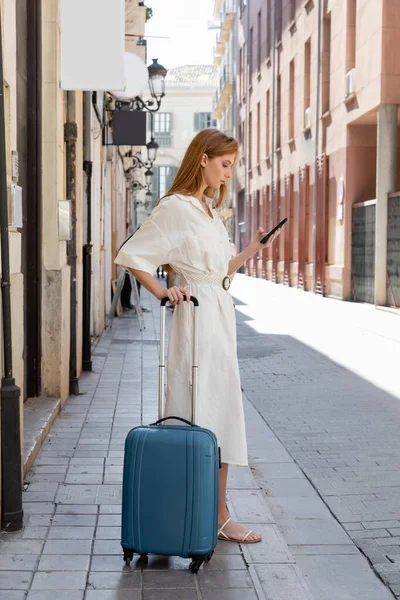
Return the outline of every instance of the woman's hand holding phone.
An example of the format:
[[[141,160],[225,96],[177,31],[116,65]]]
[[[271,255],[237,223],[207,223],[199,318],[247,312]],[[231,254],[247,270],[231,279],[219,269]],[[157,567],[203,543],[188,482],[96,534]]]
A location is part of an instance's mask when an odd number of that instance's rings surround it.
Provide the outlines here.
[[[287,218],[282,221],[268,233],[262,228],[258,229],[255,234],[252,241],[252,245],[255,249],[255,251],[261,250],[270,246],[273,242],[280,234],[282,230],[283,226],[286,222]]]

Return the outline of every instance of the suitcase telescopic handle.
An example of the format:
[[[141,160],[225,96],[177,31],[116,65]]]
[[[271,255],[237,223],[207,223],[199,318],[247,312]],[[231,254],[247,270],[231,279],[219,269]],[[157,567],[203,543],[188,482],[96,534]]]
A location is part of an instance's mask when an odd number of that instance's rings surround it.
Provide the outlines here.
[[[192,369],[192,395],[191,418],[191,425],[196,424],[197,418],[197,401],[198,379],[198,311],[199,303],[196,297],[190,295],[190,300],[194,305],[193,344]],[[164,297],[161,301],[160,341],[159,379],[158,415],[158,421],[163,420],[164,406],[165,369],[165,349],[166,327],[166,305],[169,300],[168,297]]]

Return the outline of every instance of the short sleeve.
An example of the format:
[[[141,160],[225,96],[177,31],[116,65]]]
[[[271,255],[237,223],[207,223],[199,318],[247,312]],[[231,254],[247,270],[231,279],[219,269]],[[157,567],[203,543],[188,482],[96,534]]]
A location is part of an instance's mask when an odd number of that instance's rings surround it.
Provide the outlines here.
[[[156,207],[148,218],[136,232],[121,247],[114,262],[119,265],[130,268],[147,272],[152,275],[160,265],[169,263],[169,256],[174,246],[174,233],[176,220],[173,213],[173,206],[167,207],[167,202],[163,202]]]

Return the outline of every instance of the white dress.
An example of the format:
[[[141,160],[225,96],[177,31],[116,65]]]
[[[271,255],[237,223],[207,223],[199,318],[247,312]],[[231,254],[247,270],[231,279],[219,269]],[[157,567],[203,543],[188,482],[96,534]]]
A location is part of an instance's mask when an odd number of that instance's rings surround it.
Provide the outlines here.
[[[115,260],[117,264],[153,274],[159,265],[168,264],[180,275],[182,286],[199,299],[199,354],[197,424],[214,431],[221,449],[222,462],[244,466],[248,465],[244,416],[236,344],[236,322],[232,295],[222,287],[222,280],[227,274],[231,251],[227,232],[216,210],[212,210],[213,218],[206,214],[197,198],[180,195],[163,198],[142,226],[122,247]],[[165,416],[172,415],[190,419],[191,396],[190,392],[192,347],[192,305],[186,302],[175,308],[169,339],[167,370],[167,391]]]

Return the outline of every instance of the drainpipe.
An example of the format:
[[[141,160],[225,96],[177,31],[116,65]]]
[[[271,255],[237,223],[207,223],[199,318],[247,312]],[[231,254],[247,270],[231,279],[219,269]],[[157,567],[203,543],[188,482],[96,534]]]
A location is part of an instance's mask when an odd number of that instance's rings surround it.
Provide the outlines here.
[[[91,206],[92,184],[92,163],[91,140],[91,117],[92,105],[91,92],[84,92],[84,161],[83,166],[86,176],[86,242],[83,247],[83,312],[82,335],[82,367],[84,371],[92,371],[91,348],[91,279],[92,257],[91,230]]]
[[[10,278],[9,243],[6,155],[6,139],[4,105],[2,39],[2,27],[0,14],[0,225],[1,247],[1,275],[3,342],[4,366],[4,375],[1,382],[1,415],[2,495],[2,528],[7,531],[15,531],[21,529],[23,525],[22,492],[22,459],[20,429],[20,388],[16,385],[13,377],[12,356],[11,301]]]
[[[246,242],[248,241],[250,224],[247,220],[248,210],[247,211],[249,177],[248,176],[248,166],[249,144],[249,132],[248,128],[249,122],[249,79],[250,81],[249,66],[250,63],[249,58],[250,22],[250,1],[247,0],[246,7],[246,47],[247,51],[246,58],[245,81],[246,99],[245,124],[245,166],[244,189],[245,193],[244,202],[244,208],[245,212],[244,217],[244,221],[246,224]],[[245,273],[245,266],[243,265],[238,272]],[[244,250],[240,246],[239,251]]]
[[[318,28],[317,51],[317,80],[316,103],[316,117],[315,140],[315,154],[314,177],[313,202],[313,238],[312,242],[313,270],[312,287],[314,294],[316,291],[316,285],[317,281],[316,276],[316,266],[317,252],[316,241],[317,201],[317,188],[318,172],[320,124],[320,99],[321,77],[321,60],[322,6],[322,0],[318,0]]]
[[[277,37],[277,0],[274,0],[273,7],[273,17],[272,24],[273,22],[272,45],[272,114],[271,125],[271,184],[270,188],[271,208],[271,212],[275,217],[275,213],[274,211],[276,203],[275,187],[275,145],[276,123],[276,87],[277,53],[276,49]],[[272,252],[274,252],[273,248]]]
[[[64,128],[64,139],[66,143],[66,169],[67,173],[66,184],[67,199],[71,201],[71,218],[72,222],[71,231],[71,240],[67,242],[67,256],[71,274],[70,293],[70,364],[69,391],[70,395],[79,395],[79,384],[77,376],[77,365],[76,310],[76,265],[77,261],[76,240],[76,152],[77,128],[75,110],[75,91],[67,91],[67,121]]]

